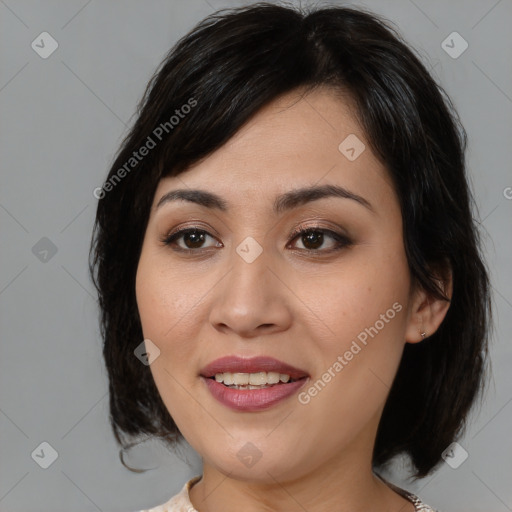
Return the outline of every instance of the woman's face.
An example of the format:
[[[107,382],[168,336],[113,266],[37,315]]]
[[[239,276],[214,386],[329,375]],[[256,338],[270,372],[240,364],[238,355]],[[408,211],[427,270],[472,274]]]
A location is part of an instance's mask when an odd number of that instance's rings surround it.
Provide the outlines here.
[[[136,294],[144,334],[161,352],[149,366],[163,401],[184,436],[202,457],[205,465],[234,478],[265,482],[300,477],[322,466],[343,460],[366,465],[370,459],[378,422],[398,366],[406,339],[418,337],[411,313],[414,296],[404,249],[400,207],[388,174],[372,152],[347,104],[327,89],[319,89],[303,98],[291,92],[265,107],[218,151],[178,176],[162,179],[156,191],[137,272]],[[205,368],[215,360],[228,356],[243,358],[269,357],[300,370],[297,383],[279,383],[263,389],[232,389],[205,374],[218,373],[229,383],[228,369],[246,383],[247,374],[267,373],[250,377],[252,383],[274,382],[278,373],[293,373],[263,360],[247,368],[235,361],[234,366],[223,364],[209,372]],[[176,190],[204,192],[187,198],[163,197]],[[197,232],[172,236],[176,230],[195,228]],[[291,195],[317,186],[321,191]]]

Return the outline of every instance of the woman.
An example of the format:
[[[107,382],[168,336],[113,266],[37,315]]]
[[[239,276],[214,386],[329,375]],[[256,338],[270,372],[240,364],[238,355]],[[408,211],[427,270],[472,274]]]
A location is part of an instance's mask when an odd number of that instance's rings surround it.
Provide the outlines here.
[[[444,451],[462,434],[467,415],[484,385],[490,315],[488,274],[482,261],[464,164],[465,134],[449,100],[418,59],[386,22],[365,11],[333,7],[305,13],[276,5],[258,4],[210,16],[177,43],[149,84],[136,121],[125,141],[100,192],[90,266],[100,297],[105,359],[109,375],[111,420],[116,439],[124,449],[141,434],[159,437],[173,447],[184,437],[201,456],[204,469],[165,504],[152,510],[278,510],[396,511],[433,510],[416,497],[388,482],[377,473],[398,454],[409,455],[415,478],[424,477],[440,465]]]

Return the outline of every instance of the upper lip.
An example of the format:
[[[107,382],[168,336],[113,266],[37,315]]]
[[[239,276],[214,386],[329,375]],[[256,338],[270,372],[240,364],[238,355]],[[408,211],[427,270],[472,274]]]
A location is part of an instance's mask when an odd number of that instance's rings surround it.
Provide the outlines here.
[[[294,380],[309,376],[307,372],[271,357],[265,356],[260,356],[249,358],[244,358],[237,356],[225,356],[211,362],[200,371],[201,376],[208,378],[214,376],[218,373],[246,373],[269,372],[277,372],[281,374],[287,374]]]

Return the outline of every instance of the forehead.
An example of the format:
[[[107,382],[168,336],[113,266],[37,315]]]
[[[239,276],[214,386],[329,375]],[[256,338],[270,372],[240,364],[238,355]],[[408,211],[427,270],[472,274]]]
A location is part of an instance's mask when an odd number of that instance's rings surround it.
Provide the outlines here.
[[[337,161],[340,155],[338,148],[340,142],[349,134],[357,134],[360,139],[365,139],[365,135],[350,110],[349,104],[328,89],[314,90],[306,95],[300,91],[288,93],[274,100],[259,111],[221,148],[212,155],[209,164],[220,165],[224,162],[230,163],[235,162],[241,167],[248,170],[260,167],[259,163],[271,162],[273,167],[283,168],[290,164],[295,165],[299,162]]]
[[[362,195],[370,195],[377,201],[380,192],[392,185],[385,168],[372,153],[365,134],[358,122],[350,99],[331,89],[320,88],[306,94],[300,90],[285,94],[274,100],[259,111],[228,141],[213,153],[177,176],[165,178],[160,183],[155,196],[155,201],[167,190],[185,185],[213,190],[226,197],[249,197],[261,194],[279,194],[294,188],[323,183],[334,183],[349,188]]]

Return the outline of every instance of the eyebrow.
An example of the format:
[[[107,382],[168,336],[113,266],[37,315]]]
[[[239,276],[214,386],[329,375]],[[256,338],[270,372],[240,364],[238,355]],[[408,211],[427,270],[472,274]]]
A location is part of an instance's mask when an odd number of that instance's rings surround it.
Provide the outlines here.
[[[322,198],[335,197],[352,200],[358,203],[374,213],[375,211],[371,203],[361,196],[350,191],[342,186],[326,184],[327,185],[305,187],[289,191],[277,197],[274,202],[273,209],[274,213],[278,214],[292,209]],[[224,212],[229,210],[228,203],[221,197],[216,194],[204,190],[194,189],[179,189],[168,192],[161,197],[156,206],[158,208],[167,203],[180,200],[198,204],[207,208],[214,209]]]

